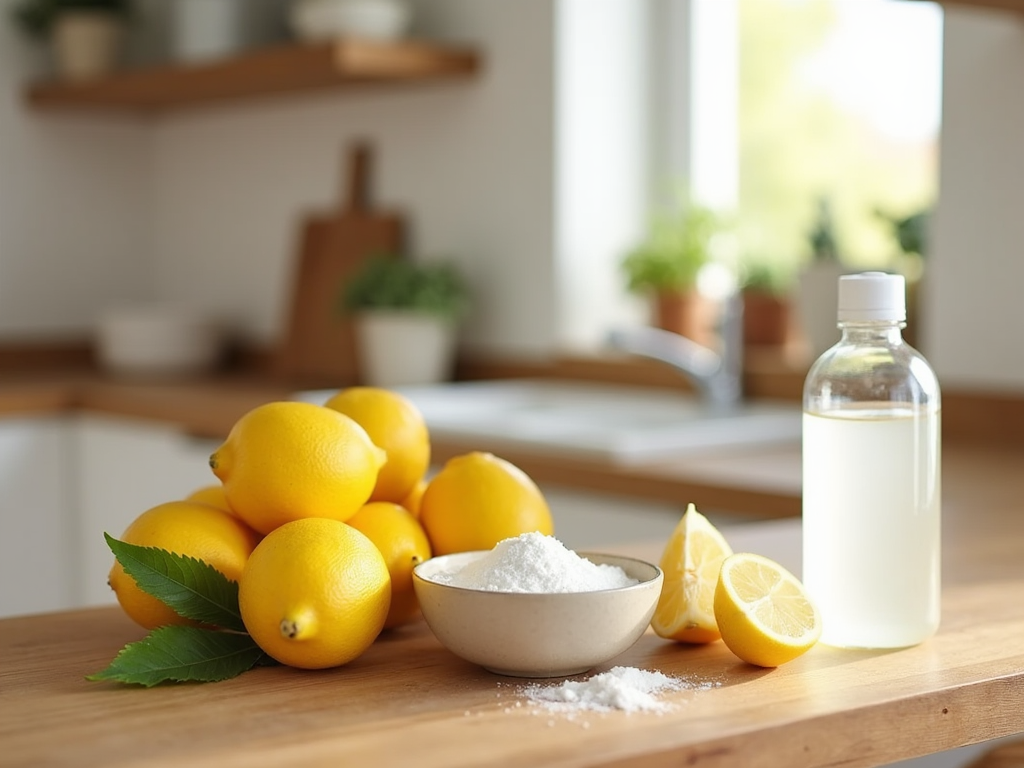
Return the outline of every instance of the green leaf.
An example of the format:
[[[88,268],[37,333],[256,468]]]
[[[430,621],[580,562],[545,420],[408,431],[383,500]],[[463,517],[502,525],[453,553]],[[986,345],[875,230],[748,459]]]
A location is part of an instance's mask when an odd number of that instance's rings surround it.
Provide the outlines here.
[[[238,585],[203,561],[152,547],[143,547],[122,542],[104,533],[108,545],[123,568],[136,582],[140,589],[162,601],[182,616],[202,623],[241,632],[245,631],[238,604]]]
[[[91,681],[109,680],[149,687],[164,682],[212,682],[230,679],[262,663],[263,653],[249,635],[185,626],[168,626],[153,631],[144,639],[125,646],[107,668],[86,678]]]

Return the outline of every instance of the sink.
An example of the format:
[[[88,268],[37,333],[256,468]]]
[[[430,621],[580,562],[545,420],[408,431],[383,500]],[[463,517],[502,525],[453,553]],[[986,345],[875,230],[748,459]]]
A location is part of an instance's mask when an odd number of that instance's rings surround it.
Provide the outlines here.
[[[481,450],[498,451],[507,448],[572,458],[595,459],[625,465],[649,463],[717,449],[799,441],[801,433],[801,409],[793,403],[750,402],[725,410],[679,392],[632,386],[532,379],[505,379],[394,388],[414,401],[425,417],[431,436],[473,443]],[[317,390],[298,393],[295,398],[321,404],[338,390]]]

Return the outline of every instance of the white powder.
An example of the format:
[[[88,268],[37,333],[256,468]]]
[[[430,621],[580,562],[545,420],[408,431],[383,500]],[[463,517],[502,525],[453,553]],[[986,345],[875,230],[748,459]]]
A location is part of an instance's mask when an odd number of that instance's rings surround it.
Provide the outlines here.
[[[649,671],[631,667],[616,666],[606,672],[598,674],[584,681],[567,680],[559,685],[532,684],[524,688],[523,694],[534,703],[552,711],[569,712],[580,710],[609,711],[613,710],[663,712],[671,708],[669,704],[659,701],[654,695],[666,691],[677,691],[689,686],[685,681],[671,677],[657,671]]]
[[[555,538],[535,531],[503,540],[484,556],[455,570],[439,572],[431,577],[433,581],[460,587],[501,592],[542,593],[582,592],[618,588],[637,584],[638,580],[630,577],[618,566],[594,563],[569,550]]]

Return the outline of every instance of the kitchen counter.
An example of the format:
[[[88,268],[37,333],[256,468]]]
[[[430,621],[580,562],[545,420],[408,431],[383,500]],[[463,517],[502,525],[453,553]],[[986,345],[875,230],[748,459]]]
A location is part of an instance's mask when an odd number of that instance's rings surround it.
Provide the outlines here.
[[[309,672],[280,667],[256,669],[230,681],[144,689],[84,681],[84,675],[102,668],[123,645],[144,635],[114,607],[0,620],[0,734],[6,766],[257,766],[282,765],[555,766],[873,766],[1024,731],[1024,511],[1019,474],[1024,455],[1011,451],[954,451],[944,477],[944,576],[942,624],[938,635],[918,647],[888,652],[849,651],[821,646],[775,671],[741,664],[720,642],[698,647],[675,645],[648,632],[634,647],[597,671],[616,664],[657,670],[686,679],[692,687],[661,697],[674,708],[666,713],[584,712],[567,715],[542,711],[521,694],[524,681],[492,675],[446,652],[422,621],[385,634],[359,659],[336,670]],[[734,548],[758,551],[797,568],[800,535],[798,519],[754,522],[724,530]],[[626,553],[657,560],[663,541],[623,548]]]
[[[502,451],[500,455],[520,467],[537,482],[681,505],[696,499],[702,507],[767,518],[799,515],[799,459],[790,447],[780,449],[763,448],[730,451],[641,466],[613,466],[601,461],[534,455],[527,451]],[[265,377],[239,375],[177,381],[153,382],[112,378],[86,372],[7,376],[0,384],[0,417],[75,412],[101,413],[173,425],[192,436],[222,439],[241,415],[266,401],[289,398],[297,388]],[[487,448],[481,442],[432,441],[433,460],[438,465],[454,455]]]
[[[383,635],[363,656],[344,668],[320,672],[264,667],[224,683],[140,689],[84,681],[84,675],[104,667],[123,645],[144,635],[115,608],[100,608],[0,620],[0,734],[4,766],[314,765],[542,765],[869,766],[1024,731],[1024,495],[1020,477],[1024,454],[1020,449],[950,442],[944,446],[943,623],[938,636],[915,648],[883,653],[845,651],[822,646],[776,671],[742,665],[721,643],[695,648],[676,646],[649,633],[613,663],[678,674],[695,686],[664,697],[676,708],[667,714],[581,713],[571,718],[539,710],[521,696],[522,681],[490,674],[445,652],[422,622]],[[85,410],[176,424],[196,435],[221,437],[239,415],[257,404],[289,395],[290,387],[242,377],[171,384],[125,383],[83,373],[79,376],[6,378],[0,386],[0,414],[12,416]],[[741,451],[625,470],[581,462],[508,456],[538,479],[619,493],[707,501],[701,494],[743,505],[749,513],[799,511],[799,447]],[[752,522],[726,530],[734,548],[761,552],[797,569],[800,535],[798,519]],[[648,542],[621,551],[656,561],[664,542]],[[436,458],[474,446],[436,445]]]

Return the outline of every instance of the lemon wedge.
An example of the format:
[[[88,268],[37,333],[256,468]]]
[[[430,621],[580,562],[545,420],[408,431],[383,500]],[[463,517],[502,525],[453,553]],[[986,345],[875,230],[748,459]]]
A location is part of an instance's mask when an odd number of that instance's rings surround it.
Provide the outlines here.
[[[720,635],[714,612],[714,594],[722,563],[733,552],[723,536],[691,503],[671,535],[659,564],[664,573],[662,592],[651,622],[652,629],[661,637],[694,644],[708,643],[718,639]]]
[[[821,633],[821,620],[819,612],[809,599],[800,581],[775,561],[757,554],[739,553],[730,556],[723,562],[714,596],[714,612],[723,641],[734,654],[746,662],[763,667],[776,667],[805,653],[817,642]]]

